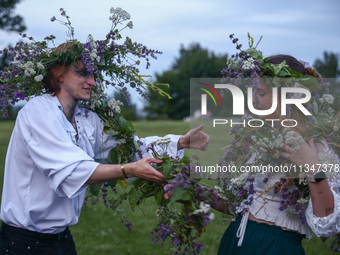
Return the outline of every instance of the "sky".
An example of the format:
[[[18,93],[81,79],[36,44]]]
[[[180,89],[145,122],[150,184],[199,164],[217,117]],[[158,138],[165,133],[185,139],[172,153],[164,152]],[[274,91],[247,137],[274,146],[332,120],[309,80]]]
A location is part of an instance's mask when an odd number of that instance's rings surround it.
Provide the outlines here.
[[[229,34],[234,33],[246,50],[248,42],[247,31],[254,38],[255,42],[263,35],[263,38],[258,47],[265,56],[281,53],[289,54],[312,63],[318,58],[322,59],[324,50],[340,54],[340,0],[287,0],[283,1],[263,0],[254,1],[248,0],[116,0],[60,0],[56,1],[36,0],[23,0],[17,6],[15,12],[23,17],[27,28],[26,33],[37,40],[41,40],[48,35],[55,35],[57,44],[64,42],[67,38],[65,27],[56,22],[49,21],[54,16],[60,18],[59,8],[63,8],[70,17],[72,24],[75,29],[75,38],[81,41],[86,41],[88,35],[92,34],[95,40],[104,38],[111,26],[109,19],[111,7],[120,7],[130,13],[134,26],[131,30],[127,29],[122,32],[123,36],[129,36],[134,41],[140,42],[150,48],[162,51],[157,60],[152,60],[150,69],[139,68],[143,74],[153,75],[170,69],[174,61],[179,55],[179,50],[181,45],[188,47],[191,43],[196,42],[216,54],[235,53],[235,48],[229,39]],[[10,43],[14,44],[21,37],[14,33],[7,33],[0,30],[0,48],[4,48]],[[134,93],[133,98],[140,108],[141,102]]]

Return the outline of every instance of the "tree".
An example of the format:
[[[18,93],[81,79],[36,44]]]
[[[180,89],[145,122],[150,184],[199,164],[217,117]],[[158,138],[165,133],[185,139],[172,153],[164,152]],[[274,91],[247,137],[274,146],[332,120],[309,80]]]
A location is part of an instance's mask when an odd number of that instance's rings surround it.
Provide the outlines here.
[[[13,31],[19,32],[23,32],[26,28],[22,17],[13,13],[16,5],[22,0],[0,0],[0,29],[2,29],[8,32]]]
[[[186,49],[182,44],[179,51],[179,57],[175,59],[174,63],[171,68],[171,69],[160,74],[155,73],[156,83],[166,83],[171,84],[169,88],[164,90],[169,93],[172,98],[171,100],[156,94],[149,90],[148,95],[150,98],[150,102],[144,109],[147,113],[149,119],[169,118],[174,119],[182,119],[185,117],[190,115],[190,78],[221,78],[221,73],[220,72],[224,66],[227,56],[217,56],[213,53],[203,48],[197,43],[192,43]]]
[[[114,99],[118,100],[123,103],[123,106],[121,106],[121,113],[127,120],[132,121],[137,120],[137,106],[134,104],[128,104],[125,97],[122,93],[115,91],[117,92],[114,92],[112,97],[109,97],[111,98],[113,97]]]
[[[314,62],[314,66],[316,69],[323,77],[328,78],[334,78],[338,76],[336,75],[340,75],[339,64],[339,55],[331,52],[324,51],[323,54],[323,60],[318,59]]]
[[[0,29],[4,30],[8,32],[14,31],[17,32],[22,32],[27,28],[24,24],[23,18],[21,16],[13,14],[15,6],[22,0],[0,0]],[[11,120],[15,119],[20,108],[11,106],[10,107],[9,105],[8,110],[9,115],[7,119]],[[9,65],[9,59],[3,54],[0,58],[0,69],[1,71],[4,67]],[[3,119],[2,114],[1,115],[0,120]],[[1,85],[1,80],[0,83]]]

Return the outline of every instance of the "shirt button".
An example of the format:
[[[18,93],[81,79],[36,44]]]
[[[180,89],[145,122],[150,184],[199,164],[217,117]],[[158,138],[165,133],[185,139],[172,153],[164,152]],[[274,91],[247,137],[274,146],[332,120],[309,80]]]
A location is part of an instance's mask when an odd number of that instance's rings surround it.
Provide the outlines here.
[[[27,249],[30,249],[29,245]]]

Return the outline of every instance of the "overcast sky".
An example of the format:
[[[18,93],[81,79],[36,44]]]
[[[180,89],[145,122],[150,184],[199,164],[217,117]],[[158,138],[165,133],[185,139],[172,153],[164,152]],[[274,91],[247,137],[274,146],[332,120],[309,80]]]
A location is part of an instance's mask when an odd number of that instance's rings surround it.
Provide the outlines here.
[[[156,61],[152,61],[150,69],[142,72],[150,75],[169,69],[174,60],[179,54],[180,45],[188,46],[191,42],[198,42],[204,47],[216,53],[235,53],[234,45],[229,40],[228,35],[234,33],[240,40],[243,45],[247,46],[247,31],[253,36],[255,41],[263,35],[259,48],[265,56],[280,53],[290,54],[313,63],[317,58],[321,58],[324,50],[340,53],[340,0],[287,0],[283,1],[263,0],[254,1],[248,0],[118,0],[60,0],[56,1],[38,0],[23,0],[16,8],[16,13],[24,17],[27,28],[26,33],[39,41],[51,33],[57,36],[56,43],[62,43],[67,39],[65,28],[58,23],[49,21],[52,16],[60,17],[59,9],[64,8],[70,17],[75,30],[75,37],[80,41],[85,41],[88,34],[92,34],[95,39],[103,39],[112,24],[108,21],[110,7],[121,7],[130,13],[135,27],[131,30],[124,30],[123,35],[131,37],[133,41],[141,42],[150,48],[159,50],[163,52]],[[10,43],[15,43],[20,37],[14,33],[10,34],[0,31],[0,48],[6,47]]]

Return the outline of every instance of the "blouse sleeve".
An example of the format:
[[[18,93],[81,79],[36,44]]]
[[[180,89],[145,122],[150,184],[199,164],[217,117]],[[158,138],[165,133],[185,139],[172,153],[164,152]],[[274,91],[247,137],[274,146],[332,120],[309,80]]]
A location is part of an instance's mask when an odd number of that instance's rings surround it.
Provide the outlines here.
[[[151,144],[155,142],[158,141],[161,143],[163,142],[167,145],[162,146],[160,145],[154,146],[154,150],[155,149],[157,153],[161,155],[165,153],[171,157],[177,157],[182,158],[184,155],[184,149],[178,150],[178,141],[180,137],[180,135],[174,135],[170,134],[163,137],[154,136],[144,137],[146,138],[141,138],[139,139],[136,135],[135,138],[136,141],[139,145],[142,153],[142,157],[154,157],[151,150],[149,150],[150,143]],[[136,154],[135,157],[136,162],[137,160],[141,159],[140,155]]]
[[[148,149],[150,144],[158,140],[168,140],[169,142],[165,152],[172,157],[178,157],[182,158],[184,155],[184,149],[178,150],[177,145],[180,135],[174,135],[170,134],[163,137],[155,136],[151,136],[143,138],[136,136],[134,138],[136,142],[140,147],[141,153],[136,153],[134,157],[134,161],[137,161],[145,157],[153,157],[152,152]],[[118,143],[115,137],[109,135],[102,131],[103,129],[103,122],[98,118],[99,131],[97,134],[97,140],[100,141],[97,145],[95,159],[99,162],[107,160],[110,150],[115,147]],[[157,146],[156,148],[157,152],[161,154],[164,152],[162,147]]]
[[[86,188],[85,184],[98,165],[94,160],[81,149],[75,145],[67,134],[65,126],[60,115],[62,113],[56,106],[52,106],[47,103],[42,106],[42,102],[33,99],[20,113],[17,119],[17,122],[24,138],[28,153],[34,163],[35,167],[46,176],[50,187],[55,191],[58,196],[72,198],[76,196]]]
[[[324,217],[318,217],[314,215],[313,210],[313,206],[310,198],[306,212],[306,216],[307,222],[310,227],[315,234],[319,237],[321,236],[328,237],[334,236],[340,232],[340,190],[339,167],[340,161],[338,157],[331,148],[324,144],[323,148],[318,148],[320,162],[323,164],[328,164],[334,168],[334,172],[326,173],[330,176],[326,179],[328,180],[328,184],[332,192],[334,200],[334,209],[333,213],[328,215]]]

